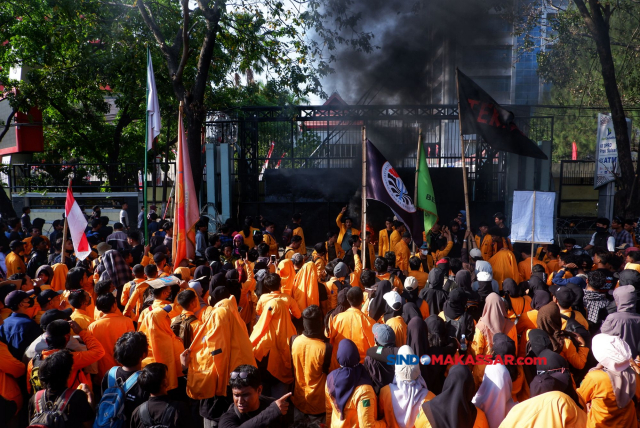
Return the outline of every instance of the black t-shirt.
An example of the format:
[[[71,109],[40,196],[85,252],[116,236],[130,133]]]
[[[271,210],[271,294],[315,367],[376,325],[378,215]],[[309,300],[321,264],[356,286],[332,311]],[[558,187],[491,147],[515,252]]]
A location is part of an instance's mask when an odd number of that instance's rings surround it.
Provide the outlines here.
[[[256,411],[242,414],[237,411],[234,404],[230,406],[226,413],[221,416],[219,423],[218,428],[234,428],[242,426],[244,428],[280,428],[286,425],[283,419],[279,408],[275,403],[276,399],[264,396],[259,396],[260,406]],[[290,405],[289,411],[293,410]]]
[[[157,424],[161,423],[163,415],[168,406],[173,406],[175,409],[174,416],[170,426],[175,428],[190,427],[191,423],[191,418],[189,410],[185,403],[173,400],[172,400],[167,396],[162,396],[158,397],[150,397],[148,401],[148,409],[151,419]],[[140,405],[134,411],[131,418],[130,428],[146,428],[140,417]]]
[[[141,388],[138,382],[129,390],[129,391],[126,395],[124,412],[126,420],[125,426],[128,426],[130,420],[134,410],[141,404],[149,399],[149,394]],[[116,381],[120,378],[123,384],[127,381],[129,377],[136,372],[130,371],[125,371],[122,367],[118,367],[116,374]],[[103,378],[101,385],[102,394],[104,394],[108,387],[108,372]]]
[[[141,261],[143,257],[144,249],[143,245],[140,244],[135,246],[131,249],[131,253],[133,260],[133,264],[139,264]]]
[[[77,390],[72,394],[64,411],[68,418],[68,426],[75,427],[80,427],[84,422],[93,421],[95,416],[94,411],[88,402],[88,398],[85,392],[80,390]],[[29,420],[33,419],[36,410],[35,403],[36,393],[30,399],[28,405]],[[54,404],[63,391],[59,392],[49,391],[45,393],[46,395],[46,400]]]

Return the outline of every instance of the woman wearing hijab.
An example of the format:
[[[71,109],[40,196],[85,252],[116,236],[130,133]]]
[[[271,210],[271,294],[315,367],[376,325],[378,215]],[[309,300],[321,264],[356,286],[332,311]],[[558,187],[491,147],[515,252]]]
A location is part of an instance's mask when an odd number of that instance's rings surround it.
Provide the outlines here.
[[[512,399],[516,402],[524,401],[530,397],[530,393],[528,385],[525,378],[524,367],[516,364],[516,346],[514,341],[505,334],[499,333],[494,335],[493,354],[494,362],[499,358],[508,369],[512,382]]]
[[[35,277],[44,281],[40,286],[40,290],[45,290],[51,288],[52,281],[54,277],[54,271],[50,265],[42,265],[37,269]]]
[[[531,310],[531,297],[524,295],[522,288],[517,285],[513,279],[508,278],[503,281],[502,287],[506,305],[507,303],[508,318],[512,320],[517,324],[524,313],[525,313]]]
[[[454,365],[450,369],[441,393],[421,406],[420,412],[415,423],[415,428],[485,428],[489,426],[485,413],[474,405],[472,401],[475,389],[472,373],[466,365]]]
[[[426,319],[430,315],[429,311],[429,307],[425,300],[419,296],[419,287],[418,280],[412,276],[408,276],[405,280],[404,285],[404,289],[401,295],[406,302],[414,304],[421,314],[423,319]]]
[[[545,350],[552,350],[552,344],[549,335],[544,331],[540,329],[533,329],[528,331],[527,336],[525,339],[526,345],[525,343],[526,352],[524,357],[539,357],[541,352]],[[526,379],[529,384],[537,374],[536,367],[530,364],[523,366]]]
[[[583,369],[587,360],[589,350],[585,345],[584,339],[577,334],[562,329],[560,313],[558,306],[555,302],[551,302],[539,309],[537,320],[538,328],[546,332],[549,336],[553,351],[559,354],[569,362],[571,366],[579,370]],[[571,338],[575,340],[578,345],[577,349]]]
[[[408,302],[403,305],[402,312],[402,317],[407,327],[409,323],[413,318],[418,318],[421,320],[423,320],[422,314],[418,310],[415,304]]]
[[[359,351],[354,342],[348,339],[344,339],[338,344],[337,359],[341,367],[328,374],[325,388],[327,401],[331,403],[330,427],[335,428],[356,428],[360,427],[375,428],[386,428],[385,421],[377,421],[377,411],[378,407],[377,400],[370,377],[363,365],[359,363],[360,359]]]
[[[432,360],[436,356],[441,356],[446,359],[448,355],[454,357],[458,351],[458,342],[453,338],[448,335],[444,321],[439,317],[435,315],[430,315],[425,322],[427,329],[428,342],[429,348],[426,354],[431,356]],[[428,375],[425,379],[428,383],[429,389],[438,395],[441,391],[444,383],[447,365],[440,364],[429,365]]]
[[[386,422],[387,427],[392,428],[413,428],[422,405],[435,397],[433,393],[429,391],[425,382],[421,375],[418,365],[403,362],[395,365],[395,375],[392,383],[384,387],[380,391],[380,403],[381,415]],[[398,355],[415,355],[411,347],[404,345],[398,350]]]
[[[240,234],[236,234],[233,238],[233,255],[237,257],[241,257],[240,253],[240,249],[244,244],[244,239],[242,235]]]
[[[479,388],[472,401],[475,405],[485,413],[488,421],[489,428],[498,428],[515,403],[513,401],[511,392],[512,390],[512,381],[508,370],[504,365],[496,364],[486,366],[483,380]]]
[[[537,396],[514,406],[505,418],[499,428],[527,428],[550,427],[583,427],[587,426],[587,415],[569,396],[559,391],[554,390]]]
[[[426,322],[420,319],[414,318],[408,323],[407,330],[407,345],[411,347],[420,358],[423,355],[429,355],[429,343],[427,326]],[[429,379],[433,366],[420,364],[419,366],[423,379]]]
[[[519,319],[516,328],[519,337],[518,350],[518,357],[524,357],[526,353],[527,333],[531,330],[537,328],[537,318],[539,309],[543,306],[551,302],[551,296],[549,292],[544,290],[535,290],[531,299],[531,309],[523,314]]]
[[[347,310],[350,306],[347,300],[347,293],[350,288],[345,288],[338,293],[337,306],[333,309],[329,310],[325,317],[324,321],[325,329],[328,335],[329,327],[331,324],[332,319],[339,314]]]
[[[383,280],[378,282],[374,297],[369,300],[368,312],[368,316],[372,318],[375,321],[379,321],[384,314],[386,309],[386,302],[383,295],[393,290],[392,284],[387,280]]]
[[[459,288],[463,290],[467,298],[467,311],[477,323],[482,313],[480,306],[480,297],[477,292],[472,289],[471,273],[465,269],[462,269],[456,273],[455,281]]]
[[[592,342],[594,356],[599,364],[586,375],[577,391],[577,392],[590,408],[586,426],[590,428],[601,427],[637,427],[635,404],[633,398],[640,399],[640,386],[638,375],[630,366],[629,360],[632,359],[632,353],[627,343],[618,337],[605,334],[598,334],[593,337]]]
[[[429,307],[429,313],[438,315],[441,312],[448,297],[448,293],[442,289],[446,278],[445,273],[442,269],[436,268],[429,273],[429,278],[428,289],[424,290],[424,299],[427,303]]]
[[[569,365],[565,359],[559,355],[548,349],[544,349],[539,354],[538,364],[536,366],[536,375],[530,382],[530,392],[532,398],[551,391],[559,391],[564,393],[571,397],[577,406],[584,410],[586,407],[577,394],[574,381],[570,371]]]
[[[445,303],[443,310],[439,315],[445,322],[449,337],[454,337],[460,342],[463,334],[467,343],[470,343],[475,333],[475,323],[473,317],[467,313],[467,296],[463,289],[457,288],[450,292],[449,298]]]
[[[226,279],[225,274],[224,272],[220,272],[213,275],[212,276],[209,283],[209,294],[212,295],[213,290],[220,286],[226,286]]]
[[[223,266],[221,262],[219,261],[212,261],[209,266],[210,268],[210,273],[211,277],[221,272],[222,272],[223,268],[222,269]]]
[[[487,296],[482,316],[477,324],[473,341],[468,349],[470,355],[476,357],[480,355],[491,355],[492,351],[494,334],[503,333],[510,337],[515,342],[517,339],[517,332],[514,322],[507,318],[507,312],[505,303],[496,293],[492,293]],[[476,388],[479,387],[483,377],[485,365],[478,364],[473,366],[472,370],[476,384]]]

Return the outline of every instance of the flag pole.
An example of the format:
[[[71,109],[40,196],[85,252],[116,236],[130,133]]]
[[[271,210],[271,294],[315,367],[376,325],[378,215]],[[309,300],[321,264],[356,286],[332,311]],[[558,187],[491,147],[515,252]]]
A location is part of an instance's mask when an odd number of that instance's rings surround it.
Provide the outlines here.
[[[361,246],[362,264],[364,270],[366,267],[366,256],[368,249],[366,242],[366,182],[367,158],[366,141],[366,128],[364,125],[362,128],[362,204],[361,215],[362,223],[361,228],[365,236],[364,240],[361,239]],[[361,231],[361,235],[363,234]]]
[[[66,212],[66,202],[65,204],[65,215],[64,222],[63,235],[63,239],[61,251],[61,263],[64,264],[65,262],[65,258],[66,252],[65,248],[68,232],[68,220]],[[68,187],[72,186],[71,185],[72,180],[70,178],[68,182]]]
[[[144,149],[145,153],[144,160],[143,190],[144,221],[144,245],[147,245],[149,241],[148,236],[148,224],[147,191],[148,155],[148,148],[149,116],[148,105],[146,108],[145,106],[146,116],[145,136]],[[148,104],[149,90],[149,79],[147,75],[146,94],[146,104]],[[150,51],[147,45],[147,71],[149,68],[149,63]]]
[[[461,158],[463,178],[463,182],[465,202],[466,218],[467,224],[467,228],[469,231],[471,226],[470,217],[469,203],[468,188],[468,181],[466,169],[465,154],[464,140],[462,130],[461,110],[460,105],[460,98],[458,76],[458,69],[456,66],[456,89],[458,97],[458,106],[459,126],[460,134],[461,154]]]
[[[534,253],[535,233],[535,220],[536,198],[536,192],[534,189],[533,194],[533,204],[532,223],[532,227],[531,248],[531,270],[532,272],[533,264]]]
[[[417,207],[418,177],[420,161],[423,134],[422,133],[422,129],[423,128],[419,127],[419,133],[417,150],[416,159],[416,164],[414,184],[414,203]],[[416,248],[415,239],[413,239],[412,249],[414,254],[416,253]],[[425,229],[425,235],[427,232]]]

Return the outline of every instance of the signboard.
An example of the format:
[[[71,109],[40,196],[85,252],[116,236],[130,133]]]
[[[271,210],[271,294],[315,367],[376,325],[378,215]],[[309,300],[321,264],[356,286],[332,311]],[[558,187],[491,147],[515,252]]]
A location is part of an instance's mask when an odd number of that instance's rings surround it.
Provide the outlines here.
[[[598,123],[596,153],[596,166],[595,171],[594,190],[615,180],[615,176],[619,174],[618,154],[615,133],[611,116],[603,114],[598,114]],[[628,127],[629,139],[631,134],[631,120],[626,118]]]
[[[553,242],[554,234],[555,192],[529,191],[514,191],[511,230],[511,238],[512,242],[531,242],[544,244]]]

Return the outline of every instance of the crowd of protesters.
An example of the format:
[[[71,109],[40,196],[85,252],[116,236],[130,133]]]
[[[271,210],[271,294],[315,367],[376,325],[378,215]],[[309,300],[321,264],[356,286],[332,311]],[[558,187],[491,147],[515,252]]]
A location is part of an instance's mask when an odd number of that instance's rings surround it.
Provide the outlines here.
[[[149,239],[145,246],[143,209],[135,227],[129,225],[125,206],[113,227],[95,206],[85,235],[93,251],[87,259],[77,260],[71,240],[63,241],[63,221],[55,220],[50,236],[43,236],[43,219],[30,220],[28,207],[20,218],[0,223],[0,419],[6,427],[281,427],[524,428],[537,426],[604,427],[637,427],[640,400],[640,309],[636,303],[640,286],[640,248],[636,246],[635,221],[597,219],[596,231],[584,249],[569,237],[559,245],[512,244],[505,216],[497,212],[489,222],[467,227],[463,211],[446,226],[439,222],[414,245],[405,225],[390,216],[377,234],[369,224],[360,232],[344,208],[323,242],[306,245],[302,215],[297,213],[287,225],[247,217],[239,227],[228,221],[214,234],[205,218],[196,223],[194,259],[175,260],[172,256],[173,223],[160,219],[153,206],[147,218]]]

